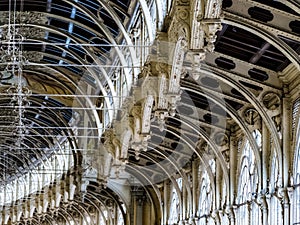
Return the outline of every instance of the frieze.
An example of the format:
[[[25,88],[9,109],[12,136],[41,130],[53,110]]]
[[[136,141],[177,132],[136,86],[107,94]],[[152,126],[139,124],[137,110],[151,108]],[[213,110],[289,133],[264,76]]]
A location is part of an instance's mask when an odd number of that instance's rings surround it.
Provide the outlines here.
[[[19,23],[22,24],[46,24],[48,20],[45,14],[38,12],[31,12],[27,11],[23,12],[18,12],[20,11],[15,12],[15,17],[11,17],[9,16],[9,12],[6,11],[0,12],[0,25],[3,24],[7,24],[9,19],[9,17],[11,21],[9,22],[17,24]]]

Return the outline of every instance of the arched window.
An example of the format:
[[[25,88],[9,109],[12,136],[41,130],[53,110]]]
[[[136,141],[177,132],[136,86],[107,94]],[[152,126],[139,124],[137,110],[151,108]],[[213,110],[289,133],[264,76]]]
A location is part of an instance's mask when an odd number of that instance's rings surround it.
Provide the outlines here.
[[[271,164],[272,165],[271,169],[270,186],[269,184],[270,188],[270,192],[273,193],[275,192],[275,190],[278,186],[278,177],[279,173],[278,164],[278,159],[276,151],[274,149],[274,153]]]
[[[226,202],[226,200],[228,193],[226,184],[225,179],[223,179],[222,184],[222,205],[225,206]],[[221,224],[224,225],[228,225],[230,224],[228,216],[226,213],[223,213],[221,216]]]
[[[249,170],[246,159],[245,161],[244,159],[242,170],[240,176],[239,194],[238,199],[238,204],[240,205],[237,211],[237,224],[244,225],[250,224],[249,223],[249,212],[247,203],[250,199],[249,195],[251,194],[251,188]]]
[[[257,192],[258,177],[257,176],[257,169],[255,161],[255,156],[253,151],[248,140],[246,140],[242,151],[240,167],[239,183],[238,190],[237,203],[239,206],[237,210],[237,224],[242,225],[248,225],[251,221],[251,224],[260,224],[260,220],[256,217],[260,214],[259,206],[254,202],[252,202],[252,194]],[[252,134],[259,148],[261,147],[261,135],[259,131],[255,130]]]
[[[258,147],[260,148],[262,144],[262,139],[261,134],[258,130],[254,130],[256,131],[253,131],[252,135],[254,138]]]
[[[271,215],[269,218],[270,224],[279,225],[283,224],[282,209],[281,205],[280,200],[276,195],[274,195],[271,197],[270,204],[270,208],[269,206],[270,214]],[[275,150],[273,150],[273,157],[271,163],[271,169],[270,186],[269,184],[270,189],[270,193],[273,194],[275,193],[277,188],[278,188],[278,179],[279,173],[278,158],[277,154]]]
[[[173,186],[171,195],[170,210],[170,215],[168,220],[168,224],[173,225],[173,224],[177,224],[180,218],[179,217],[180,212],[179,199],[178,195],[174,186]],[[179,178],[175,181],[177,181],[177,185],[178,185],[181,191],[182,188],[182,178]]]
[[[252,207],[251,212],[251,223],[254,224],[261,225],[262,223],[262,219],[261,221],[262,215],[262,211],[261,213],[260,207],[256,201],[253,201],[251,207]],[[257,191],[258,181],[257,171],[255,171],[255,168],[257,167],[253,167],[253,169],[252,174],[253,174],[252,178],[253,178],[251,182],[252,182],[252,193]],[[258,148],[261,148],[262,144],[262,138],[261,133],[257,130],[255,130],[252,134],[255,139]],[[253,160],[255,160],[254,154],[253,156]],[[254,161],[252,163],[254,166]]]
[[[200,215],[199,225],[214,224],[213,220],[210,220],[212,219],[207,217],[210,215],[212,203],[212,197],[211,184],[207,171],[204,171],[203,174],[200,185],[202,185],[200,187],[199,206],[199,217]]]
[[[117,222],[118,220],[117,225],[124,225],[124,221],[125,223],[124,218],[122,212],[120,208],[118,208],[117,213]]]

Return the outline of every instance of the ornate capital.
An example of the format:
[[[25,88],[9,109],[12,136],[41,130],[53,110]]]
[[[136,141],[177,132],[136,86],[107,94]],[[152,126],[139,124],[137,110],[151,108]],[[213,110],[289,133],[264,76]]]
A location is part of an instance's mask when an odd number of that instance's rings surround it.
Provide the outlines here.
[[[257,202],[260,206],[260,207],[264,212],[268,211],[268,206],[266,198],[266,196],[262,194],[259,194],[257,198]]]

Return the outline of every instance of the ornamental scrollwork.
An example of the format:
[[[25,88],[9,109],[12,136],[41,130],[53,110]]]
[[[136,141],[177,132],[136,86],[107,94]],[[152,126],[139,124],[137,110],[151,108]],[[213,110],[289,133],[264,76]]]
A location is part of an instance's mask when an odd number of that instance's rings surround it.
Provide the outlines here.
[[[8,18],[12,19],[11,20],[10,22],[14,23],[27,24],[33,24],[31,23],[38,24],[46,24],[48,20],[45,14],[38,12],[28,12],[30,11],[21,12],[17,11],[15,16],[14,17],[10,17],[9,14],[9,12],[5,11],[4,11],[0,13],[0,24],[7,24],[9,19]]]

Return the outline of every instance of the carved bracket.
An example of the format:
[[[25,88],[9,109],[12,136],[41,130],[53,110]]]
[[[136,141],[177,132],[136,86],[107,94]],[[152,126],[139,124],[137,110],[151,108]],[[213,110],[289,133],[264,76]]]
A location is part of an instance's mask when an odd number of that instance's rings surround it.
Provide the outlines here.
[[[205,52],[213,52],[215,47],[214,44],[217,38],[217,33],[222,27],[221,22],[222,14],[221,16],[222,1],[218,0],[210,0],[206,1],[192,1],[191,6],[191,12],[192,16],[190,24],[191,30],[190,49],[194,52],[199,54],[195,54],[195,58],[193,60],[193,65],[196,64],[195,59],[198,60],[197,64],[204,60],[205,56]]]

